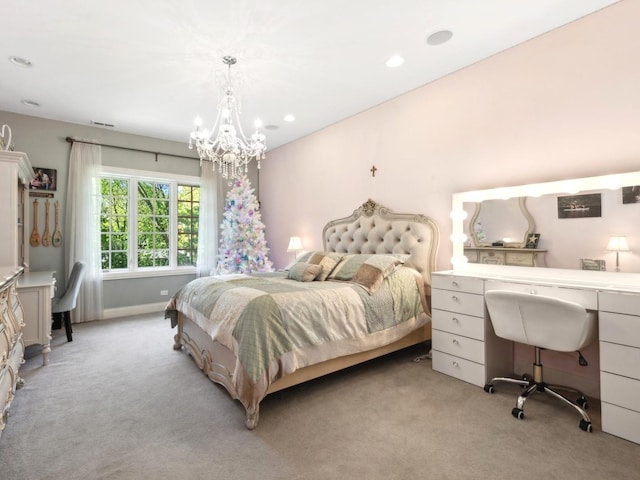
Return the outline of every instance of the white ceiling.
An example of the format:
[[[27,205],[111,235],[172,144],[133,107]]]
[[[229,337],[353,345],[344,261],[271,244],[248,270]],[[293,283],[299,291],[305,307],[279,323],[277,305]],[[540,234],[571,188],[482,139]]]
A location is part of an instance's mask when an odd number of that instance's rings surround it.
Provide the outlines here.
[[[260,117],[264,124],[279,128],[266,130],[268,148],[274,148],[320,129],[616,2],[616,0],[319,0],[90,0],[2,0],[2,26],[0,30],[0,110],[82,124],[98,121],[115,125],[115,130],[187,143],[197,113],[208,123],[214,121],[221,74],[227,70],[220,59],[225,55],[237,56],[238,62],[231,72],[242,101],[244,130],[250,131],[254,117]],[[454,33],[450,41],[438,46],[427,45],[426,37],[443,29]],[[407,60],[395,70],[384,66],[388,56],[398,53]],[[13,55],[33,62],[30,68],[17,66],[8,60]],[[293,124],[282,121],[287,112],[297,117]],[[40,107],[23,105],[22,100],[36,101]]]

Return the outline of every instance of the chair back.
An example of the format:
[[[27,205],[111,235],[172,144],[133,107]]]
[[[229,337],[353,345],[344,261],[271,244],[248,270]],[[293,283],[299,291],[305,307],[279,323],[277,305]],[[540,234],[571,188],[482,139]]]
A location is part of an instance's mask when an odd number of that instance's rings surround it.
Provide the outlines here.
[[[597,318],[595,312],[588,311],[580,304],[552,297],[510,291],[494,290],[485,293],[485,300],[494,330],[497,336],[509,340],[542,348],[565,352],[570,352],[578,350],[593,342],[596,335]]]
[[[83,279],[86,267],[86,263],[82,261],[79,261],[74,264],[72,271],[68,280],[66,290],[62,297],[55,299],[52,305],[52,313],[56,313],[68,311],[75,309],[78,295]]]

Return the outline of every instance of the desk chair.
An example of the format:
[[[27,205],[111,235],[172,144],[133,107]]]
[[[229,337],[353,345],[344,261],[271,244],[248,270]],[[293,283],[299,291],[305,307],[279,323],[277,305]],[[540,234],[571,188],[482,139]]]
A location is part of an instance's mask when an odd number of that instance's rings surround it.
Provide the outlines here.
[[[551,297],[516,292],[495,290],[486,293],[485,298],[487,307],[495,333],[499,337],[516,342],[535,346],[535,361],[533,365],[533,378],[529,381],[526,376],[521,379],[502,377],[493,378],[484,388],[486,392],[493,393],[493,383],[499,381],[518,384],[527,389],[517,398],[516,407],[512,409],[512,415],[519,420],[524,418],[523,406],[529,395],[535,392],[545,392],[575,408],[582,417],[578,427],[589,433],[592,429],[591,421],[585,410],[587,406],[587,400],[581,392],[570,387],[547,385],[543,379],[543,366],[540,360],[541,350],[546,349],[564,352],[576,352],[594,341],[596,333],[596,314],[588,311],[579,304]],[[556,391],[556,389],[577,393],[579,397],[575,403]],[[586,365],[584,358],[580,354],[580,365]]]
[[[79,261],[74,264],[70,277],[67,282],[67,287],[62,297],[52,299],[52,313],[54,317],[58,319],[63,315],[64,321],[67,339],[70,343],[72,340],[72,332],[70,312],[76,308],[77,297],[81,286],[86,266],[85,262]]]

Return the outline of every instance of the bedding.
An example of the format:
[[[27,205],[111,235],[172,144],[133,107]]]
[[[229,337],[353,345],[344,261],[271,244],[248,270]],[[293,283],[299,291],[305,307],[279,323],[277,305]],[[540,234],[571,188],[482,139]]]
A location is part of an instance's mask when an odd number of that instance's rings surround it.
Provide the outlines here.
[[[174,350],[186,349],[209,379],[224,386],[233,398],[240,400],[246,411],[245,425],[250,429],[257,427],[260,402],[267,394],[430,339],[430,274],[434,269],[438,243],[438,227],[426,216],[411,214],[397,214],[369,200],[348,217],[328,222],[323,229],[323,249],[302,254],[286,272],[222,275],[196,279],[177,292],[168,303],[165,314],[177,328]]]

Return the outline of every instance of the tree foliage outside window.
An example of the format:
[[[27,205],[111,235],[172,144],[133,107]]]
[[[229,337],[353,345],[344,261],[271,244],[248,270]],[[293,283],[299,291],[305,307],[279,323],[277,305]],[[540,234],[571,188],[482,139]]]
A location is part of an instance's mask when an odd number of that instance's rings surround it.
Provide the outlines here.
[[[102,268],[108,271],[125,271],[134,269],[163,268],[195,265],[197,258],[199,199],[200,190],[198,186],[179,184],[175,181],[149,180],[134,178],[124,178],[102,177],[101,182],[102,203],[101,216],[101,234]]]

